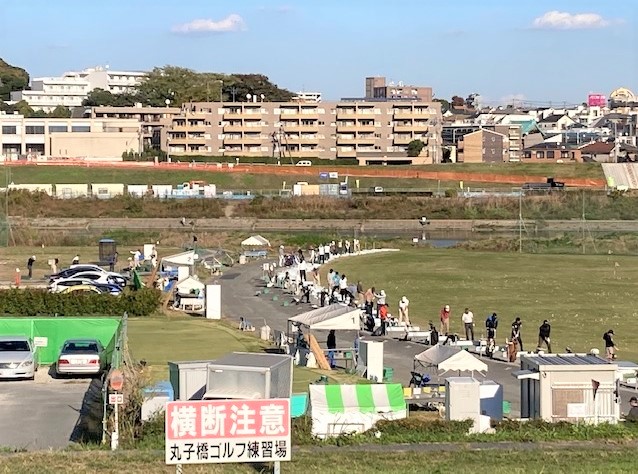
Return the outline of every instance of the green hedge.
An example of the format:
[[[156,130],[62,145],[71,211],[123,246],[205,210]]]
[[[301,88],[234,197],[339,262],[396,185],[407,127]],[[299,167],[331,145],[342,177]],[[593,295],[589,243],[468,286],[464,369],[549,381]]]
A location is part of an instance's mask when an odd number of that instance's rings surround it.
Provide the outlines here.
[[[56,316],[121,316],[125,311],[130,316],[149,316],[159,309],[161,298],[161,292],[154,289],[145,288],[136,291],[126,290],[119,297],[108,294],[71,294],[50,293],[43,289],[18,289],[0,290],[0,315],[16,317]]]

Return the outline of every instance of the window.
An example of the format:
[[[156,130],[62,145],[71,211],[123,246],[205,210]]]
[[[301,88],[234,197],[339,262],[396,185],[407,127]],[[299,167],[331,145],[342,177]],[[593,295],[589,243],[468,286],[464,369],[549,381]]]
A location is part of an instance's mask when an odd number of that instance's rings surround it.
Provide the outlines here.
[[[567,151],[561,151],[561,158],[569,158],[569,152]]]
[[[536,158],[539,159],[544,159],[545,157],[545,153],[542,151],[537,151],[536,154]]]
[[[42,135],[45,133],[44,126],[36,126],[26,125],[25,130],[26,134],[31,135]]]
[[[75,133],[78,132],[90,132],[90,126],[86,126],[82,125],[83,126],[72,126],[72,127],[71,131]]]
[[[547,151],[547,158],[549,159],[553,159],[555,156],[555,152],[553,151]]]
[[[17,127],[15,126],[2,126],[2,134],[5,135],[16,135],[17,133]]]
[[[67,125],[52,125],[50,126],[49,127],[49,133],[62,132],[68,132],[68,128]]]

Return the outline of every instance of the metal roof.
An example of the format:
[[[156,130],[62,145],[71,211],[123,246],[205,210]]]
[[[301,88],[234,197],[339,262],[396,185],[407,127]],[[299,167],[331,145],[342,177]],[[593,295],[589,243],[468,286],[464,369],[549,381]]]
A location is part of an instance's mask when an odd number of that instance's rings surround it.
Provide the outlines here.
[[[563,366],[568,365],[608,365],[609,362],[597,356],[589,354],[545,354],[543,355],[524,356],[528,362],[538,365],[559,365]]]

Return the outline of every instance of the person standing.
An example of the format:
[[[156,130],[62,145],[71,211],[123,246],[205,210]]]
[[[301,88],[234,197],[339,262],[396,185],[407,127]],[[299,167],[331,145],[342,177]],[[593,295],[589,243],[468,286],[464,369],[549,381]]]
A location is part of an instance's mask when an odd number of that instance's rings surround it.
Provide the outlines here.
[[[522,322],[520,317],[516,317],[514,321],[511,326],[511,332],[510,339],[512,343],[518,344],[519,350],[523,352],[523,344],[522,340],[521,333]]]
[[[350,240],[346,240],[344,244],[345,246],[345,252],[346,254],[350,254],[351,252],[351,245]]]
[[[357,292],[357,303],[360,305],[364,302],[365,298],[364,293],[363,286],[361,281],[358,281],[356,290]]]
[[[71,264],[74,265],[78,265],[80,262],[80,258],[79,254],[76,254],[76,255],[72,260]]]
[[[330,366],[333,370],[335,367],[335,357],[336,341],[336,337],[335,330],[330,330],[329,334],[327,338],[328,357]]]
[[[324,255],[325,257],[324,250],[324,245],[322,244],[321,243],[318,247],[318,262],[319,264],[323,264],[324,262]]]
[[[386,295],[385,291],[381,290],[379,294],[374,295],[377,300],[377,315],[381,321],[381,334],[385,336],[387,333],[387,314]]]
[[[625,420],[627,421],[634,422],[638,422],[638,398],[634,397],[631,397],[629,401],[630,405],[630,410],[628,414],[626,415]]]
[[[315,264],[312,272],[313,282],[316,287],[319,287],[321,282],[319,270],[319,265]]]
[[[32,277],[33,270],[33,266],[36,260],[36,256],[34,255],[33,255],[28,259],[27,264],[28,274],[28,278],[31,279]]]
[[[474,317],[473,313],[469,308],[465,308],[465,310],[462,316],[462,321],[464,325],[465,330],[466,340],[470,341],[474,341]]]
[[[616,352],[617,348],[615,343],[613,339],[614,332],[611,328],[603,335],[603,339],[605,342],[605,351],[607,360],[610,362],[616,358]]]
[[[279,257],[278,261],[279,267],[283,267],[285,262],[284,250],[284,246],[282,245],[280,245],[279,250]]]
[[[440,332],[445,335],[448,335],[449,331],[450,305],[446,305],[441,309],[440,314],[440,321],[441,325],[440,326],[441,330]]]
[[[539,337],[537,349],[539,352],[541,349],[543,344],[545,344],[549,353],[551,353],[551,341],[550,343],[551,326],[548,321],[549,320],[544,320],[542,325],[539,328]]]
[[[347,278],[345,274],[342,274],[340,279],[339,282],[339,292],[341,296],[343,302],[346,302],[347,298],[349,295]]]
[[[306,275],[307,265],[305,260],[301,256],[300,261],[300,262],[298,266],[299,272],[300,282],[302,283],[306,282]]]
[[[375,292],[376,291],[374,287],[370,287],[372,288],[367,289],[364,296],[365,300],[365,311],[368,316],[372,317],[373,311]]]
[[[399,322],[405,322],[407,326],[411,325],[409,317],[409,301],[405,295],[400,300],[398,305],[399,309]]]

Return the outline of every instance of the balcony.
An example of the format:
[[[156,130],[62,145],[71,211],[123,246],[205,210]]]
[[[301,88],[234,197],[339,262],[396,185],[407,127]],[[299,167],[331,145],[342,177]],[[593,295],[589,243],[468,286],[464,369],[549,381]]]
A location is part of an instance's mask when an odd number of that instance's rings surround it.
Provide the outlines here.
[[[394,109],[393,117],[398,120],[405,119],[411,119],[415,117],[417,115],[414,110],[410,109]]]
[[[337,136],[336,141],[337,145],[353,145],[357,143],[357,141],[356,137],[352,136],[345,137],[341,137]]]
[[[319,120],[319,114],[318,110],[311,110],[307,109],[309,110],[280,113],[280,120]]]
[[[244,139],[240,136],[234,136],[230,137],[224,136],[223,141],[224,145],[241,145],[244,143]]]
[[[411,123],[407,124],[395,124],[392,129],[396,132],[404,131],[405,132],[410,132],[415,131],[415,126]]]
[[[431,125],[429,122],[419,121],[420,122],[415,121],[412,126],[412,129],[419,132],[425,132],[429,131]]]
[[[377,139],[378,138],[373,135],[375,134],[369,134],[365,135],[358,135],[356,139],[357,144],[358,143],[375,143]]]
[[[285,139],[289,142],[287,143],[302,144],[315,144],[319,143],[319,138],[315,136],[310,136],[306,135],[304,136],[289,136]]]
[[[410,143],[410,142],[415,139],[411,136],[409,135],[398,135],[400,136],[395,135],[393,139],[393,143],[397,145],[406,145]]]
[[[242,132],[246,130],[245,126],[241,124],[231,124],[233,125],[228,124],[230,125],[225,125],[223,128],[224,133],[233,132]]]
[[[318,124],[310,125],[303,125],[296,123],[292,122],[286,123],[285,121],[282,125],[283,130],[291,132],[318,132],[319,128]]]
[[[262,144],[262,143],[267,141],[268,139],[261,136],[262,135],[254,134],[245,134],[243,137],[243,143],[253,145],[258,144]]]

